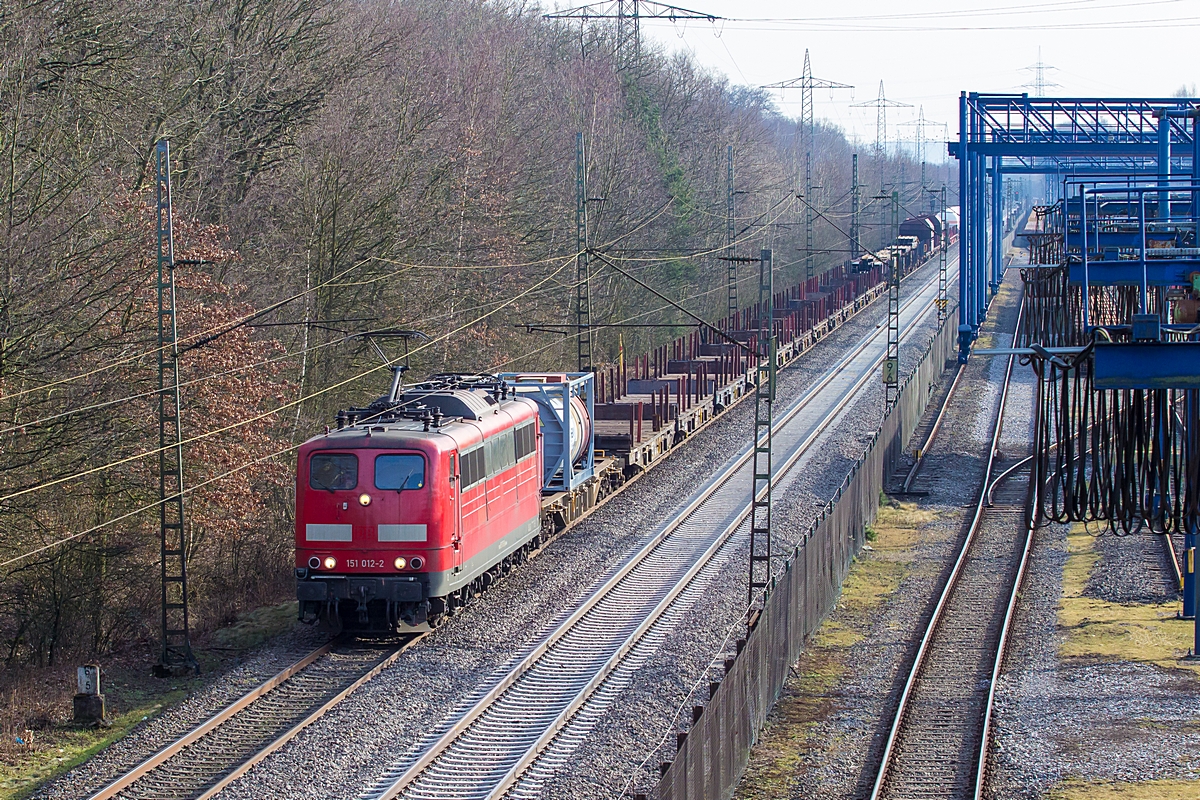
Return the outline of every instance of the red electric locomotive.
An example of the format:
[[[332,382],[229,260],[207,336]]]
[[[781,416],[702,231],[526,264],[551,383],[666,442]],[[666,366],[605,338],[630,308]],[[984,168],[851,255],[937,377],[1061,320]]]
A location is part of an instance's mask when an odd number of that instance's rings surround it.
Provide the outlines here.
[[[298,451],[296,508],[296,570],[301,619],[321,619],[338,628],[380,632],[424,628],[463,603],[525,555],[525,546],[540,533],[543,462],[538,403],[514,393],[504,382],[489,376],[441,375],[415,386],[402,387],[397,369],[391,393],[367,407],[339,412],[337,429],[308,440]]]

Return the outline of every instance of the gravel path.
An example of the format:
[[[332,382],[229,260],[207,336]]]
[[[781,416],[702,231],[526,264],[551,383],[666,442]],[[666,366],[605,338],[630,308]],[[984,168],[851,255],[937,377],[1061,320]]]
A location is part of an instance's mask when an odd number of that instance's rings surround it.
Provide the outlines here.
[[[698,436],[684,448],[549,547],[537,559],[500,582],[483,599],[413,647],[390,668],[223,792],[226,798],[319,798],[351,796],[403,753],[434,720],[443,718],[459,699],[494,673],[614,564],[625,557],[701,480],[709,476],[745,441],[752,426],[753,405],[745,402]],[[570,775],[547,776],[546,797],[561,797],[565,780],[582,797],[601,797],[625,779],[668,729],[676,707],[717,648],[731,615],[740,615],[744,597],[741,552],[731,546],[700,601],[677,612],[674,628],[692,635],[669,638],[632,677],[629,692],[618,710],[600,720]],[[878,422],[883,392],[874,384],[868,394],[825,438],[837,446],[817,446],[819,457],[787,491],[781,529],[794,539],[809,525],[815,500],[828,496],[840,482]],[[877,302],[824,340],[781,375],[781,393],[788,397],[811,384],[850,344],[883,322],[886,302]],[[142,758],[119,757],[135,748],[121,743],[56,782],[42,797],[84,797],[98,774],[111,775]],[[219,706],[215,699],[201,712],[164,714],[180,732]],[[925,327],[901,355],[910,366],[929,337],[933,326]],[[155,736],[158,746],[171,735],[162,730]],[[228,699],[242,692],[222,686]]]
[[[1177,600],[1179,596],[1177,580],[1162,534],[1140,533],[1123,536],[1113,535],[1104,527],[1105,534],[1097,536],[1095,545],[1100,556],[1098,568],[1090,580],[1086,592],[1088,596],[1116,603],[1162,603]]]

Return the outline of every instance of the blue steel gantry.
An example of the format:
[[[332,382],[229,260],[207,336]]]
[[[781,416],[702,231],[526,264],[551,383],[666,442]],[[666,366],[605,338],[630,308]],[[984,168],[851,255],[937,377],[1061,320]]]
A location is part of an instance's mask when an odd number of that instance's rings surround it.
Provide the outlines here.
[[[1024,304],[1029,319],[1015,343],[1038,372],[1034,479],[1041,512],[1059,522],[1104,522],[1114,532],[1182,533],[1187,554],[1182,613],[1197,620],[1194,653],[1200,652],[1200,583],[1195,578],[1197,535],[1200,531],[1200,98],[1051,98],[964,92],[960,98],[960,137],[949,146],[960,166],[960,358],[966,359],[1003,271],[1001,247],[1005,174],[1051,174],[1062,193],[1041,218],[1049,223],[1031,238],[1031,252],[1053,253],[1054,263],[1023,266]]]
[[[982,322],[990,298],[1002,276],[1003,176],[1015,174],[1043,174],[1063,178],[1085,175],[1095,178],[1166,177],[1187,173],[1194,182],[1200,180],[1197,170],[1195,119],[1196,100],[1185,98],[1060,98],[1032,97],[1026,94],[961,93],[959,141],[949,143],[949,153],[960,161],[960,354],[965,358]]]

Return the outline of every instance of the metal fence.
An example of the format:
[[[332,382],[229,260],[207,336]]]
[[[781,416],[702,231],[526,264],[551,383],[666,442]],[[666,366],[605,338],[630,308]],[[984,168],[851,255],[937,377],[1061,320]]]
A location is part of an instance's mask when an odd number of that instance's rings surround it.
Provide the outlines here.
[[[727,800],[737,786],[762,727],[805,643],[832,609],[852,560],[864,544],[866,528],[875,518],[886,475],[891,473],[923,414],[956,345],[955,325],[944,324],[903,386],[898,399],[860,459],[775,578],[767,592],[763,608],[746,639],[738,642],[738,654],[726,660],[722,679],[709,685],[709,703],[693,708],[690,730],[677,734],[677,752],[674,761],[662,765],[660,780],[653,796],[659,800]]]

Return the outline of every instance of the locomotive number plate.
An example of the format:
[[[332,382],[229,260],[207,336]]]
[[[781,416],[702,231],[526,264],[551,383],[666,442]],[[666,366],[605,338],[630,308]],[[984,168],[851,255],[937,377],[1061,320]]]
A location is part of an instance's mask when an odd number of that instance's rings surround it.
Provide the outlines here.
[[[371,569],[374,568],[385,568],[386,562],[380,559],[347,559],[347,567],[352,569],[357,568]]]

